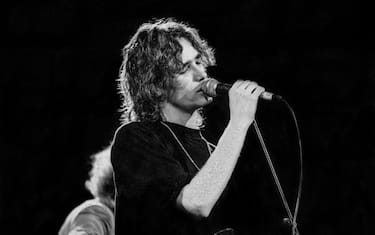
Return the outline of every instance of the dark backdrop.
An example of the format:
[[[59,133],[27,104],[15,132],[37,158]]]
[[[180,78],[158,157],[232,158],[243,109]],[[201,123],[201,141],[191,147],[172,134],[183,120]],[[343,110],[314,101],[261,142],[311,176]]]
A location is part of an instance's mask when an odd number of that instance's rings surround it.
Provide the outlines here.
[[[112,1],[87,1],[57,0],[52,1],[13,1],[7,4],[6,21],[7,29],[2,47],[5,56],[0,83],[1,151],[0,206],[1,234],[56,234],[66,215],[75,206],[90,196],[83,186],[89,167],[89,155],[101,149],[109,143],[119,123],[119,102],[115,81],[121,61],[120,50],[141,23],[154,17],[174,17],[194,25],[216,50],[218,65],[210,73],[225,82],[233,82],[238,78],[254,79],[269,90],[281,95],[289,102],[295,111],[300,126],[304,151],[304,184],[299,222],[302,234],[374,234],[370,225],[375,221],[374,146],[374,64],[368,13],[355,1],[307,1],[250,0],[246,1]],[[216,101],[206,112],[211,124],[207,126],[216,137],[225,124],[226,107]]]

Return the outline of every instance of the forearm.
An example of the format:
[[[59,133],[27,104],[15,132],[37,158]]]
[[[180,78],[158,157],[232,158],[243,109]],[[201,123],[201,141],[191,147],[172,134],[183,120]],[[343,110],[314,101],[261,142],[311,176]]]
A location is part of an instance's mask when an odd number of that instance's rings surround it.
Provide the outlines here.
[[[178,201],[184,208],[184,209],[193,214],[200,216],[207,217],[210,213],[215,204],[224,190],[232,174],[240,154],[246,135],[249,126],[247,125],[241,126],[230,121],[227,127],[221,137],[215,150],[202,168],[192,180],[189,184],[185,186],[180,195]]]

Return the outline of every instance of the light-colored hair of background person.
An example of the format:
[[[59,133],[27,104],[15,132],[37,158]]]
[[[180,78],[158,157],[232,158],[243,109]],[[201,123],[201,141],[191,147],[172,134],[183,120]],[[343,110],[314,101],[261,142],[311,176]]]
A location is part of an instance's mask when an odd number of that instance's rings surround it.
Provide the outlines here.
[[[106,199],[110,200],[114,200],[115,189],[113,179],[113,170],[112,165],[110,159],[111,146],[109,146],[104,149],[100,151],[95,154],[91,155],[91,161],[92,167],[89,173],[89,179],[85,182],[85,186],[95,198],[106,200]]]

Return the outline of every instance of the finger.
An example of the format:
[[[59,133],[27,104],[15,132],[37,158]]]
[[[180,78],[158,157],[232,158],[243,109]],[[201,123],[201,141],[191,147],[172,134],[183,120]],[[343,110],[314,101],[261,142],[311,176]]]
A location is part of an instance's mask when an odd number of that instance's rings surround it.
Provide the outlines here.
[[[250,85],[251,87],[252,82],[251,82],[247,80],[243,81],[240,82],[237,88],[238,89],[242,91],[240,92],[248,92],[247,89]]]
[[[251,86],[255,86],[259,85],[255,82],[251,81],[247,81],[247,84],[246,89],[247,89]],[[252,90],[254,89],[249,88]]]
[[[253,82],[249,82],[246,86],[245,90],[247,91],[245,92],[252,94],[258,86],[257,83]]]
[[[265,91],[265,88],[260,86],[257,86],[254,90],[252,94],[256,96],[258,96]]]
[[[237,89],[238,88],[242,86],[245,81],[241,80],[237,80],[232,86],[232,87]]]

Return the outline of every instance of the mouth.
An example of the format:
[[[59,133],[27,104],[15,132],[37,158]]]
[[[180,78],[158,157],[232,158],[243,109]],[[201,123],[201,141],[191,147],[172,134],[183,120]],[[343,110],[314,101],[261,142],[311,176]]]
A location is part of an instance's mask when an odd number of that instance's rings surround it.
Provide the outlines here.
[[[199,86],[195,89],[196,94],[197,93],[203,93],[203,90],[201,85]]]
[[[204,90],[203,92],[203,87],[205,83],[203,82],[201,82],[198,86],[196,90],[197,94],[198,92],[202,92],[203,94]]]
[[[196,94],[198,94],[198,95],[203,97],[208,101],[212,100],[212,97],[208,96],[203,90],[204,89],[201,88],[197,89]]]

